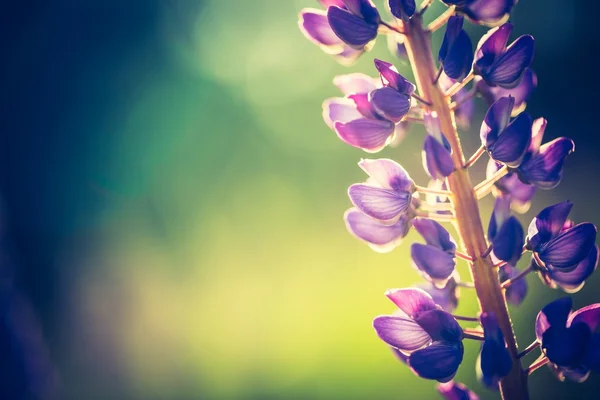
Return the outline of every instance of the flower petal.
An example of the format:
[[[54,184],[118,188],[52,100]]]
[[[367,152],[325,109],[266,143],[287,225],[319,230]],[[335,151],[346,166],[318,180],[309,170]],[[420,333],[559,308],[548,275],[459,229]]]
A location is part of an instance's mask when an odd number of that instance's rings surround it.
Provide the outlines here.
[[[518,166],[523,158],[524,154],[528,150],[531,139],[531,132],[532,120],[528,113],[520,113],[502,132],[492,146],[488,146],[488,151],[492,159],[505,164],[513,168]]]
[[[454,376],[459,366],[463,359],[464,349],[461,342],[435,342],[430,346],[412,353],[409,358],[409,365],[418,376],[427,379],[437,380],[441,382],[447,382]]]
[[[379,185],[383,188],[391,189],[399,191],[414,192],[414,183],[406,171],[401,165],[394,161],[389,159],[362,159],[358,164],[360,168],[364,171]]]
[[[516,217],[512,216],[503,223],[497,235],[492,242],[494,255],[500,260],[505,261],[513,265],[520,259],[524,242],[524,234],[522,226]]]
[[[399,19],[407,19],[411,18],[414,14],[416,10],[416,5],[415,0],[388,0],[389,7],[391,12],[393,16]]]
[[[323,106],[323,118],[326,124],[333,130],[335,122],[339,122],[346,123],[354,120],[363,118],[362,114],[357,110],[354,104],[351,100],[343,98],[331,98],[324,101]]]
[[[391,121],[362,118],[345,123],[339,121],[334,123],[334,129],[341,140],[354,147],[362,149],[367,152],[373,153],[382,150],[390,140],[394,132],[394,125]]]
[[[437,390],[440,394],[445,400],[479,400],[479,397],[465,385],[454,381],[450,381],[445,383],[439,383],[437,386]]]
[[[449,313],[440,309],[433,309],[416,314],[415,320],[432,338],[435,341],[457,342],[462,340],[463,334],[462,329],[456,319]]]
[[[407,218],[401,218],[395,223],[391,225],[384,225],[369,217],[354,208],[350,208],[344,215],[344,219],[348,230],[356,237],[366,242],[373,250],[383,253],[391,251],[400,244],[410,228]]]
[[[410,98],[406,95],[401,93],[390,87],[384,87],[384,88],[373,90],[369,95],[369,100],[373,106],[381,116],[396,123],[400,122],[404,116],[408,113],[411,105]]]
[[[357,93],[367,93],[378,88],[376,79],[362,73],[352,73],[350,74],[339,75],[333,78],[333,84],[345,95],[349,95]]]
[[[560,137],[540,147],[539,154],[533,155],[528,161],[524,161],[519,168],[520,176],[524,182],[533,184],[543,189],[551,189],[557,186],[560,182],[562,178],[564,163],[567,156],[575,150],[574,142],[570,138]]]
[[[576,265],[586,257],[595,243],[596,235],[596,227],[590,223],[582,223],[561,233],[540,250],[538,254],[541,260],[548,264],[551,264],[553,267],[567,269]]]
[[[512,367],[512,360],[505,343],[504,336],[493,313],[483,313],[480,318],[484,331],[484,341],[477,365],[478,378],[489,388],[495,388],[502,377],[506,376],[510,371]]]
[[[484,24],[490,26],[494,26],[507,19],[512,7],[516,4],[517,0],[472,0],[465,2],[465,7],[460,9],[467,15],[467,17],[475,23]]]
[[[378,336],[387,344],[398,349],[409,352],[419,349],[431,342],[431,338],[420,325],[408,317],[398,316],[387,316],[386,315],[376,317],[373,322],[373,326]]]
[[[572,305],[572,301],[570,297],[565,297],[556,300],[546,305],[538,314],[536,318],[535,331],[537,339],[541,342],[543,333],[552,326],[566,326],[567,320],[571,312]]]
[[[412,222],[413,227],[416,229],[426,242],[427,244],[438,248],[448,253],[454,254],[457,245],[450,235],[450,234],[439,222],[425,218],[415,218]]]
[[[568,328],[566,327],[553,326],[543,333],[541,346],[544,353],[551,362],[559,366],[569,367],[577,365],[584,354],[591,337],[591,332],[588,326],[583,323],[577,323]]]
[[[569,293],[573,293],[581,289],[585,281],[596,269],[598,262],[598,246],[594,246],[583,260],[571,271],[567,272],[557,269],[550,265],[547,266],[548,272],[547,270],[548,277],[564,290]]]
[[[567,322],[567,326],[572,326],[579,323],[583,323],[587,325],[591,331],[596,331],[600,324],[600,303],[596,303],[582,308],[574,312],[569,318]]]
[[[451,174],[454,170],[454,165],[450,150],[431,135],[427,135],[424,142],[422,155],[424,168],[428,174],[433,179],[443,179]],[[442,140],[447,143],[446,139],[442,136]]]
[[[527,294],[528,289],[527,280],[525,279],[519,279],[513,282],[506,290],[505,295],[507,302],[513,305],[518,306],[522,303]],[[502,281],[512,278],[516,276],[521,272],[516,268],[508,264],[503,267],[499,270],[500,277]]]
[[[510,89],[516,87],[525,73],[525,69],[531,65],[534,55],[534,38],[530,35],[523,35],[516,40],[507,48],[506,52],[497,59],[496,64],[488,74],[482,76],[488,83],[492,83],[501,87]]]
[[[503,25],[490,30],[481,38],[478,44],[475,56],[475,60],[474,64],[476,71],[492,65],[496,59],[502,55],[506,48],[510,34],[513,28],[513,24],[508,23],[503,24]]]
[[[444,310],[451,313],[457,307],[459,294],[458,286],[455,279],[451,278],[442,289],[429,282],[424,282],[415,286],[427,292],[432,298],[434,302]]]
[[[531,68],[527,68],[520,83],[515,88],[507,89],[497,86],[493,87],[488,85],[483,79],[477,77],[476,88],[490,105],[502,97],[512,96],[516,99],[513,108],[513,115],[515,115],[516,110],[522,110],[531,95],[537,86],[537,77]]]
[[[336,35],[331,28],[327,19],[326,11],[309,8],[306,8],[301,10],[299,16],[299,25],[300,29],[306,38],[307,38],[317,45],[326,46],[339,46],[343,43]]]
[[[528,229],[527,244],[528,249],[538,251],[540,246],[558,235],[561,231],[574,204],[568,200],[545,208],[532,220]]]
[[[411,256],[415,267],[426,275],[436,283],[439,281],[445,281],[453,274],[455,267],[455,260],[453,255],[446,252],[433,246],[416,243],[411,244]],[[440,284],[445,284],[445,282],[440,282]]]
[[[480,130],[480,137],[483,145],[487,148],[493,147],[500,135],[506,128],[510,121],[511,112],[514,104],[514,98],[509,96],[510,97],[503,97],[499,99],[491,105],[487,112]]]
[[[410,205],[412,195],[408,192],[400,192],[371,186],[363,184],[355,184],[349,187],[348,193],[350,198],[355,207],[367,215],[380,221],[392,223],[398,220],[401,215],[405,213]]]
[[[471,40],[467,33],[462,29],[463,23],[463,17],[459,16],[452,16],[448,22],[445,35],[439,53],[438,58],[442,63],[447,76],[458,81],[462,81],[468,74],[471,69],[473,61],[473,49]]]
[[[349,11],[335,6],[330,6],[327,11],[327,16],[330,27],[340,39],[349,45],[353,47],[359,48],[363,47],[371,41],[376,38],[377,34],[378,24],[369,23],[362,18],[353,14]]]
[[[415,288],[406,288],[402,289],[390,289],[384,294],[407,315],[412,318],[417,314],[433,309],[437,309],[437,307],[430,295],[421,289]]]
[[[398,73],[398,70],[390,63],[377,59],[375,59],[374,62],[375,66],[379,72],[384,86],[388,86],[396,90],[401,93],[408,95],[411,95],[415,89],[415,85],[413,84]]]

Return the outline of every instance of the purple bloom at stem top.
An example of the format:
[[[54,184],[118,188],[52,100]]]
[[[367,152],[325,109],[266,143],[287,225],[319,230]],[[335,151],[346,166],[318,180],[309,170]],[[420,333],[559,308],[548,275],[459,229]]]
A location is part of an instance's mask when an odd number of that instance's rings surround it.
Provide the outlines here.
[[[484,331],[484,339],[478,361],[477,366],[477,375],[481,382],[487,387],[492,389],[496,389],[500,380],[509,373],[512,367],[512,360],[507,348],[504,337],[494,313],[482,313],[480,317],[480,321]]]
[[[531,117],[526,113],[519,114],[515,119],[511,121],[511,114],[513,109],[514,101],[514,97],[502,97],[491,106],[487,112],[480,131],[480,135],[483,145],[493,160],[511,167],[518,167],[530,146],[532,124]]]
[[[516,170],[520,179],[525,183],[534,185],[542,189],[551,189],[557,186],[562,179],[564,163],[568,155],[572,153],[575,149],[575,143],[570,139],[565,137],[561,137],[542,145],[541,144],[547,123],[545,119],[539,118],[533,122],[531,136],[532,134],[530,145],[524,156],[520,166]]]
[[[416,4],[415,0],[388,0],[388,4],[390,9],[391,14],[395,17],[399,19],[406,20],[410,19],[416,12]]]
[[[463,16],[452,16],[448,21],[445,34],[438,54],[438,58],[442,65],[447,76],[457,81],[461,81],[468,75],[471,70],[473,61],[473,49],[471,40],[467,33],[462,29],[464,20]]]
[[[446,229],[437,222],[429,219],[421,218],[417,218],[412,221],[413,226],[426,242],[426,244],[414,243],[411,246],[411,255],[414,265],[421,274],[429,281],[438,287],[443,289],[455,270],[456,261],[455,260],[456,244]]]
[[[593,304],[572,312],[572,302],[570,297],[566,297],[554,301],[545,306],[536,318],[535,331],[537,340],[541,345],[542,352],[548,358],[550,367],[560,380],[568,379],[577,382],[582,382],[588,378],[590,371],[600,372],[600,333],[596,332],[600,324],[600,304]]]
[[[535,186],[528,184],[522,182],[516,172],[510,172],[494,183],[494,189],[495,187],[494,193],[496,197],[504,196],[510,198],[511,208],[512,210],[520,213],[525,213],[529,209],[531,202],[536,190]],[[492,159],[490,159],[486,171],[486,177],[490,178],[503,166],[497,163]]]
[[[537,76],[531,68],[527,68],[519,84],[515,87],[511,89],[505,89],[499,86],[490,86],[480,77],[475,77],[475,85],[478,91],[487,102],[490,105],[501,98],[510,96],[514,98],[514,103],[512,113],[513,116],[517,115],[525,109],[528,100],[537,86]]]
[[[432,179],[442,180],[454,171],[454,166],[451,154],[451,146],[441,131],[440,124],[437,113],[433,112],[424,114],[424,121],[425,127],[428,133],[425,138],[422,154],[423,166],[426,171]]]
[[[364,159],[359,162],[359,167],[368,174],[370,178],[367,182],[350,186],[348,193],[351,201],[356,208],[368,216],[386,224],[393,224],[409,212],[415,190],[414,183],[404,168],[394,161],[387,159],[380,159],[374,160]]]
[[[592,273],[596,266],[598,258],[598,251],[595,244],[596,236],[596,228],[593,224],[586,222],[575,225],[567,219],[572,207],[572,203],[566,201],[546,208],[539,213],[532,221],[529,227],[525,247],[533,252],[532,266],[540,272],[541,277],[549,282],[554,282],[559,286],[563,285],[569,290],[578,289],[585,279]]]
[[[369,0],[342,0],[343,6],[336,4],[330,5],[327,10],[327,18],[333,32],[343,41],[350,46],[357,49],[362,49],[373,40],[377,37],[378,29],[380,21],[380,16],[374,4]]]
[[[504,22],[507,20],[512,9],[518,0],[441,0],[448,5],[456,5],[457,11],[463,14],[474,23],[491,26],[495,26]]]
[[[388,290],[385,295],[398,306],[399,310],[393,315],[384,315],[376,317],[373,322],[373,327],[380,338],[386,343],[406,355],[408,364],[417,375],[423,378],[446,382],[452,379],[463,359],[464,349],[462,342],[463,336],[463,331],[454,317],[440,308],[427,293],[420,289],[413,288]]]
[[[330,54],[339,62],[344,65],[350,65],[354,63],[366,48],[357,49],[350,46],[338,37],[332,29],[328,20],[326,11],[312,8],[306,8],[300,11],[298,24],[303,35],[312,42],[319,46],[325,53]],[[340,7],[344,7],[343,0],[320,0],[320,3],[325,7],[332,5],[336,5]]]
[[[408,232],[411,226],[411,212],[401,216],[396,222],[390,225],[385,225],[374,219],[364,214],[355,208],[350,208],[344,215],[346,226],[349,232],[359,239],[365,242],[374,250],[381,253],[389,252],[399,245]]]
[[[496,197],[494,208],[488,228],[488,239],[492,243],[493,255],[498,259],[507,262],[514,266],[521,257],[524,241],[524,234],[522,226],[515,216],[511,216],[510,205],[510,197]]]
[[[526,279],[519,279],[515,281],[512,281],[511,285],[506,288],[505,295],[507,302],[513,305],[518,306],[522,303],[525,298],[527,294],[528,289],[528,285]],[[507,264],[499,269],[499,277],[501,281],[514,278],[521,272],[515,267],[509,264]]]
[[[446,400],[479,400],[478,396],[466,386],[464,384],[453,381],[451,381],[444,383],[439,383],[436,387],[439,394]]]
[[[532,36],[528,35],[519,36],[511,45],[507,47],[508,39],[513,27],[509,22],[499,27],[493,29],[483,36],[478,45],[475,54],[475,59],[473,67],[475,74],[481,76],[486,83],[491,86],[498,86],[509,89],[516,87],[520,82],[526,70],[530,65],[533,59],[534,53],[534,40]]]

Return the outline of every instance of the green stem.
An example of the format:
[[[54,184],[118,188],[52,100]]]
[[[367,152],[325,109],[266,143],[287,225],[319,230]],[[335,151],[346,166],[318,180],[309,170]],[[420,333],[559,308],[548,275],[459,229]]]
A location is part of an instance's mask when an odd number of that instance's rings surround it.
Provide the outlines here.
[[[468,170],[463,168],[465,160],[456,128],[454,114],[450,107],[450,100],[438,85],[433,84],[437,71],[433,57],[430,33],[425,29],[421,16],[415,15],[405,26],[407,52],[412,66],[420,96],[429,100],[432,104],[429,108],[438,113],[442,130],[452,147],[452,154],[455,170],[448,178],[449,189],[452,193],[451,199],[455,209],[456,223],[463,247],[474,261],[470,266],[481,311],[495,313],[500,327],[504,334],[513,363],[510,373],[499,382],[500,390],[504,400],[524,400],[529,398],[527,387],[527,378],[517,357],[518,349],[503,291],[499,283],[498,273],[489,257],[482,257],[488,247],[485,237],[476,196],[473,188]]]

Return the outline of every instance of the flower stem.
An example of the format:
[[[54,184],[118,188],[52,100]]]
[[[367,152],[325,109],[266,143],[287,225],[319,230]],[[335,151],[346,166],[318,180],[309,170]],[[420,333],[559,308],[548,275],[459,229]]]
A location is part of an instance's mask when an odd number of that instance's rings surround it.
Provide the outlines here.
[[[476,335],[463,331],[463,337],[467,339],[477,340],[478,341],[482,341],[484,340],[483,336]]]
[[[463,166],[464,169],[471,167],[485,152],[485,148],[484,146],[480,146],[480,147],[467,161]]]
[[[474,289],[475,287],[474,283],[466,282],[458,281],[460,282],[456,282],[457,286],[464,288]]]
[[[455,255],[460,258],[469,262],[473,262],[474,261],[472,257],[467,254],[461,253],[463,252],[455,251]]]
[[[474,78],[474,76],[473,72],[470,72],[464,80],[456,83],[451,87],[448,90],[445,94],[448,98],[450,98],[454,96]]]
[[[509,287],[510,286],[516,281],[524,277],[528,274],[533,271],[533,268],[531,264],[529,267],[528,267],[512,278],[505,281],[500,286],[504,289]]]
[[[380,21],[380,26],[383,26],[389,30],[400,34],[404,34],[404,30],[403,32],[401,29],[390,24],[385,22],[386,21]]]
[[[441,189],[436,189],[420,186],[415,186],[416,190],[421,193],[426,194],[438,195],[443,196],[450,196],[452,193],[450,191]]]
[[[437,18],[429,24],[428,28],[427,28],[429,32],[434,32],[446,24],[446,23],[454,13],[455,11],[455,6],[451,6],[443,13]]]
[[[475,260],[470,266],[480,306],[481,312],[494,312],[504,336],[513,362],[511,371],[498,383],[504,400],[521,400],[528,399],[527,378],[517,357],[518,349],[503,291],[500,285],[498,274],[489,257],[482,257],[488,247],[481,219],[476,195],[472,185],[468,170],[462,168],[465,161],[456,128],[454,114],[449,106],[449,98],[438,85],[432,85],[437,71],[433,56],[430,31],[425,30],[421,16],[415,16],[405,24],[406,38],[405,44],[420,94],[431,101],[431,110],[437,112],[440,120],[441,127],[452,148],[452,154],[455,170],[447,179],[456,216],[456,224],[464,249]]]
[[[432,212],[428,212],[418,211],[417,216],[425,218],[434,220],[440,222],[454,222],[456,218],[452,215],[444,214],[440,214]]]
[[[413,92],[411,96],[417,100],[418,101],[428,106],[430,106],[432,105],[431,102],[428,101],[418,95],[414,93]]]
[[[529,375],[533,373],[536,370],[547,364],[550,361],[544,356],[542,356],[539,358],[530,365],[525,372]]]
[[[433,2],[433,0],[424,0],[421,4],[418,13],[418,15],[422,16]]]
[[[496,182],[506,175],[508,172],[508,168],[504,165],[489,178],[476,185],[473,190],[478,194],[481,192],[485,191],[489,188]]]
[[[527,348],[520,352],[517,356],[519,359],[530,353],[532,351],[539,347],[539,342],[535,341],[534,342],[530,344]]]
[[[463,316],[453,315],[454,318],[458,320],[465,321],[475,322],[479,322],[479,318],[475,317],[467,317]]]

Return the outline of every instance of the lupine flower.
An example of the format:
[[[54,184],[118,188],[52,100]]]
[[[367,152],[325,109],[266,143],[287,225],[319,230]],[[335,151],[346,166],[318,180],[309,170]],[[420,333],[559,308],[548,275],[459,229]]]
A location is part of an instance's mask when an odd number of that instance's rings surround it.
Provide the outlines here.
[[[568,379],[577,382],[585,381],[589,375],[590,370],[600,372],[600,333],[595,333],[600,324],[600,304],[593,304],[572,312],[572,302],[570,297],[565,297],[554,301],[545,306],[536,318],[535,330],[537,339],[543,352],[550,362],[550,366],[560,380]]]
[[[510,97],[503,97],[494,103],[489,109],[486,115],[480,131],[480,136],[483,144],[492,159],[513,168],[519,166],[530,145],[532,124],[530,116],[526,113],[520,113],[512,122],[510,118],[514,103],[514,98]]]
[[[453,101],[460,104],[454,109],[456,122],[458,127],[463,130],[467,130],[470,128],[475,109],[474,101],[467,88],[463,87],[457,94],[452,97]],[[439,86],[445,91],[449,90],[457,81],[449,77],[444,73],[442,73],[439,80]]]
[[[522,226],[516,217],[511,215],[510,206],[510,197],[497,197],[495,203],[493,211],[488,228],[488,239],[491,243],[493,248],[493,254],[497,259],[508,262],[510,264],[515,265],[521,256],[524,239],[524,234]]]
[[[344,219],[348,230],[357,238],[365,242],[374,250],[382,253],[389,252],[399,245],[410,229],[411,225],[412,212],[403,215],[394,223],[390,225],[385,225],[370,217],[364,214],[355,208],[350,208],[344,215]]]
[[[526,279],[519,279],[512,282],[511,285],[506,288],[505,295],[507,302],[513,305],[518,306],[522,303],[528,292],[528,287]],[[499,269],[499,277],[502,282],[508,279],[511,279],[519,274],[520,272],[517,268],[509,264],[507,264]]]
[[[417,375],[423,378],[447,382],[454,376],[463,358],[464,348],[462,343],[463,335],[462,329],[454,317],[440,308],[427,293],[420,289],[409,288],[407,289],[394,289],[386,292],[386,296],[396,304],[399,308],[395,315],[385,315],[376,317],[373,322],[373,327],[380,338],[387,344],[397,349],[408,357],[408,364]]]
[[[523,158],[521,164],[517,170],[519,178],[525,183],[532,184],[542,189],[551,189],[557,186],[562,179],[564,163],[568,155],[572,153],[575,149],[574,142],[570,139],[565,137],[561,137],[543,145],[541,145],[547,122],[544,118],[539,118],[532,123],[532,137],[530,146]]]
[[[512,367],[512,360],[507,348],[504,337],[494,313],[482,313],[480,319],[484,332],[484,339],[478,361],[477,366],[477,371],[478,377],[483,384],[489,388],[497,388],[500,379],[507,375],[510,371]]]
[[[426,135],[423,148],[422,155],[423,164],[424,168],[431,178],[441,180],[451,174],[454,170],[454,166],[451,154],[451,146],[441,131],[440,124],[436,112],[424,114],[424,123],[428,134]]]
[[[538,274],[544,283],[551,288],[559,288],[568,293],[574,293],[580,290],[583,286],[586,280],[595,270],[598,264],[598,257],[599,253],[598,246],[593,246],[586,257],[577,264],[575,268],[569,271],[553,267],[552,265],[548,265],[544,268],[539,267],[534,259],[532,262],[533,268],[538,271]]]
[[[415,0],[388,0],[388,4],[391,12],[393,16],[399,19],[406,20],[410,19],[416,11],[416,4]]]
[[[464,14],[474,23],[491,26],[495,26],[504,22],[507,20],[512,9],[518,0],[441,0],[448,5],[456,5],[457,11]]]
[[[414,190],[414,183],[404,168],[394,161],[387,159],[374,160],[364,159],[359,162],[359,166],[371,177],[367,182],[350,186],[348,193],[351,200],[355,207],[368,216],[387,224],[393,224],[410,211]]]
[[[456,244],[446,229],[437,222],[429,219],[421,218],[417,218],[412,221],[413,226],[426,242],[426,244],[414,243],[411,246],[411,255],[414,265],[423,275],[426,279],[441,288],[445,287],[446,283],[454,273],[456,263],[455,258]]]
[[[453,381],[450,381],[445,383],[439,383],[437,386],[437,390],[444,399],[449,400],[479,400],[478,396],[466,386],[464,384]]]
[[[369,153],[374,153],[379,151],[392,141],[397,133],[404,134],[404,126],[398,125],[381,115],[374,109],[369,100],[369,94],[381,87],[380,81],[367,75],[359,73],[336,76],[333,81],[346,97],[339,97],[327,99],[323,104],[323,118],[327,125],[336,132],[339,138],[353,147],[360,148]]]
[[[327,18],[333,32],[343,41],[350,46],[357,49],[362,49],[377,37],[377,33],[380,21],[380,16],[374,4],[369,0],[342,0],[343,6],[338,4],[330,4],[327,10]]]
[[[473,49],[471,40],[467,33],[463,30],[464,17],[460,16],[452,16],[448,22],[442,44],[439,51],[438,58],[442,65],[447,76],[460,82],[468,75],[471,70],[473,62]]]
[[[384,87],[373,91],[369,94],[369,101],[380,114],[391,121],[398,122],[408,113],[411,105],[411,94],[415,91],[415,86],[398,73],[397,69],[392,64],[381,60],[375,59],[375,65],[380,74],[381,79]]]
[[[457,273],[455,272],[443,288],[439,288],[431,282],[426,282],[416,285],[416,287],[426,291],[432,298],[434,302],[447,312],[452,312],[458,306],[459,290],[457,283],[459,279]]]
[[[510,172],[494,183],[495,192],[496,197],[504,196],[508,196],[510,200],[512,210],[520,213],[524,213],[529,209],[531,202],[536,190],[535,186],[528,184],[522,182],[516,172]],[[487,167],[486,174],[487,178],[491,178],[503,165],[497,163],[492,159],[490,159]]]
[[[526,242],[526,248],[532,251],[535,269],[542,271],[541,276],[546,277],[551,281],[563,284],[568,288],[580,285],[589,275],[597,263],[597,250],[595,249],[596,227],[590,223],[582,223],[575,225],[567,219],[573,204],[566,201],[546,208],[539,213],[532,221],[529,227]]]
[[[477,47],[473,68],[475,74],[481,76],[489,86],[498,86],[509,89],[517,86],[521,80],[526,70],[530,65],[533,59],[534,53],[534,40],[532,36],[528,35],[519,36],[511,45],[507,47],[507,42],[513,27],[509,22],[499,27],[493,29],[483,36]]]
[[[317,45],[325,52],[332,55],[337,61],[344,65],[352,65],[365,50],[365,48],[359,49],[354,48],[348,45],[337,36],[329,24],[326,11],[312,8],[306,8],[300,11],[298,24],[300,29],[304,36]],[[320,0],[321,4],[325,7],[332,5],[336,5],[340,7],[344,7],[343,0]]]
[[[491,87],[480,77],[476,77],[476,81],[475,83],[477,90],[490,105],[501,98],[510,96],[514,98],[514,103],[512,112],[512,116],[516,116],[526,108],[526,103],[537,86],[537,77],[531,68],[527,68],[519,84],[515,87],[511,89],[505,89],[499,86]]]

